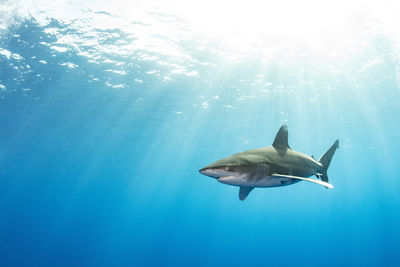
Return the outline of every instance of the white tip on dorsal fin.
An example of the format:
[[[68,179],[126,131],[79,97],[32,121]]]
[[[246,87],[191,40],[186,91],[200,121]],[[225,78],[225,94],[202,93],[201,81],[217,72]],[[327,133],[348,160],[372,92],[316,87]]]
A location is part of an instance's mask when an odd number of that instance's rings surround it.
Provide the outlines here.
[[[332,189],[333,187],[334,186],[326,182],[314,179],[307,178],[295,176],[288,175],[276,174],[271,175],[274,177],[280,178],[279,177],[283,178],[287,178],[294,179],[302,180],[318,184],[326,187]]]
[[[249,194],[254,188],[255,187],[240,187],[239,192],[239,199],[243,201],[244,200],[246,199]]]
[[[273,146],[276,150],[281,151],[285,151],[290,148],[288,144],[288,128],[286,124],[282,126],[281,127],[278,132],[273,143]]]

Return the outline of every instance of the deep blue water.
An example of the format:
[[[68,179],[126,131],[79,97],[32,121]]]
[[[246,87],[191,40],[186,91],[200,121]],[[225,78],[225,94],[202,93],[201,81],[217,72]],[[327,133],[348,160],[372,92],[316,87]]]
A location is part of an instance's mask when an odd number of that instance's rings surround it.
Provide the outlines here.
[[[399,43],[385,32],[363,25],[348,37],[340,39],[324,53],[314,51],[311,44],[291,46],[274,39],[266,51],[257,49],[247,53],[230,50],[218,40],[190,32],[179,18],[152,12],[148,23],[133,15],[128,24],[136,28],[131,33],[121,26],[94,27],[87,19],[66,21],[49,16],[43,21],[33,13],[24,17],[11,8],[0,34],[0,266],[193,266],[398,266],[400,262],[400,208],[398,167],[400,144],[400,78]],[[255,189],[243,203],[238,198],[238,188],[224,185],[198,173],[200,168],[218,159],[240,151],[271,145],[277,131],[284,122],[289,126],[289,144],[294,149],[319,158],[338,137],[340,144],[329,169],[330,182],[336,187],[331,190],[305,182],[278,188]],[[109,13],[88,10],[88,17],[96,15],[113,18]],[[172,31],[153,33],[152,24]],[[183,32],[172,36],[175,26]]]

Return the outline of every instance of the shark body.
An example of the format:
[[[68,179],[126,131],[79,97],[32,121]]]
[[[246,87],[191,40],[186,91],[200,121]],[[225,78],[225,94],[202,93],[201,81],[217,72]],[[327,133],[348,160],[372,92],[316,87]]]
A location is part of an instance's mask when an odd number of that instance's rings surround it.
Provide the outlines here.
[[[286,125],[283,125],[278,132],[272,146],[250,150],[235,154],[217,161],[201,169],[199,173],[215,178],[220,182],[224,184],[240,187],[239,194],[239,199],[244,200],[255,187],[273,187],[290,185],[302,181],[307,181],[322,185],[328,188],[333,188],[328,179],[327,170],[334,154],[339,145],[338,139],[318,161],[313,157],[290,149],[288,142],[288,129]],[[318,179],[307,178],[315,175]]]

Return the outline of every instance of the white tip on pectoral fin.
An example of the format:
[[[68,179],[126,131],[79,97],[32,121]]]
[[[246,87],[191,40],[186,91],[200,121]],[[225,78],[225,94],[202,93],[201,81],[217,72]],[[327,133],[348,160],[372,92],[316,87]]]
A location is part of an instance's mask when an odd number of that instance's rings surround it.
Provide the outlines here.
[[[332,189],[333,187],[334,186],[326,182],[319,180],[308,178],[301,177],[288,175],[274,174],[271,176],[279,178],[280,177],[284,178],[288,178],[302,180],[314,183],[319,184],[328,188]]]

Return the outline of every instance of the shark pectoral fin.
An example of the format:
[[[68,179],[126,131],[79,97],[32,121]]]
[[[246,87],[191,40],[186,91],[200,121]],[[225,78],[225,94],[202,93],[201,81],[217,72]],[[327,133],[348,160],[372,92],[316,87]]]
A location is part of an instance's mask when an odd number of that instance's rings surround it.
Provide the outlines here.
[[[244,200],[246,199],[249,194],[254,188],[255,187],[240,187],[239,192],[239,199],[243,201]]]
[[[272,176],[277,178],[281,177],[282,178],[286,178],[302,180],[314,183],[319,184],[328,188],[332,189],[333,187],[334,186],[326,182],[314,179],[307,178],[295,176],[287,175],[277,174],[273,174]]]

